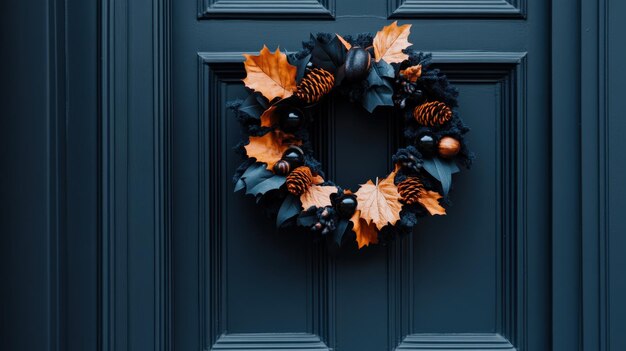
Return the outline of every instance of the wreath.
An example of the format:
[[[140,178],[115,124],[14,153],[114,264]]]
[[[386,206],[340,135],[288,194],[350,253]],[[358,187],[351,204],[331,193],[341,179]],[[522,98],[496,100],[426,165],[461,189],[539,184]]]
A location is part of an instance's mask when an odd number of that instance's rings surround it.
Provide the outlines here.
[[[408,40],[411,25],[394,22],[373,35],[369,33],[343,37],[337,34],[319,33],[303,43],[303,49],[295,53],[271,52],[265,45],[258,55],[244,54],[246,77],[242,80],[251,93],[246,99],[229,102],[229,106],[236,114],[242,127],[243,139],[236,149],[246,158],[234,174],[235,191],[246,190],[270,215],[275,216],[277,228],[301,227],[336,246],[355,238],[359,247],[386,241],[411,232],[420,217],[431,215],[445,215],[450,202],[448,198],[452,174],[459,171],[458,165],[469,168],[473,158],[464,141],[464,135],[469,131],[456,112],[458,92],[440,71],[429,67],[431,56],[408,48],[411,44]],[[383,179],[369,180],[353,192],[336,185],[325,177],[320,163],[314,157],[309,127],[319,117],[320,101],[332,94],[360,104],[371,114],[376,110],[391,109],[385,116],[403,119],[405,143],[393,156],[392,171]]]

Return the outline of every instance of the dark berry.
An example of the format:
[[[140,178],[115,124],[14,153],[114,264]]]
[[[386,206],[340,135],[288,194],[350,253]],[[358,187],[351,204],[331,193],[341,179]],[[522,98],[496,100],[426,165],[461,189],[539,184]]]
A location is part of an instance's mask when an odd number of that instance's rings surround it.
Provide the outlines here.
[[[303,165],[304,163],[304,152],[299,147],[295,146],[291,146],[284,152],[282,156],[282,160],[287,161],[290,165],[292,170]]]
[[[426,134],[426,135],[421,136],[418,142],[418,149],[422,155],[426,156],[427,157],[431,157],[436,154],[437,150],[437,143],[434,138],[430,135]]]
[[[348,218],[352,217],[356,210],[357,206],[357,201],[356,196],[352,195],[344,195],[336,204],[336,209],[338,214],[343,218]]]
[[[275,113],[279,116],[280,129],[287,133],[293,133],[297,131],[303,124],[304,120],[304,116],[301,110],[287,105],[285,105],[276,107]]]

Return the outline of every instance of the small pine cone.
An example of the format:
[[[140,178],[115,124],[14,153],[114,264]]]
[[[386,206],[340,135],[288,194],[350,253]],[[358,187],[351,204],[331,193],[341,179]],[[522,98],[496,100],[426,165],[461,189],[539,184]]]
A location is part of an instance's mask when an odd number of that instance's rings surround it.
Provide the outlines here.
[[[417,203],[419,198],[420,193],[423,187],[422,183],[418,178],[414,177],[408,177],[397,185],[398,192],[401,198],[405,203],[409,205]]]
[[[295,169],[287,176],[286,180],[287,190],[294,195],[299,196],[304,193],[313,182],[313,176],[309,167],[302,166]]]
[[[310,104],[317,102],[325,95],[330,92],[334,85],[334,78],[333,74],[323,69],[317,68],[312,68],[302,80],[298,86],[295,95],[300,99]]]
[[[423,125],[432,126],[441,125],[449,121],[452,117],[452,110],[442,102],[432,101],[434,102],[428,102],[418,106],[414,109],[413,114],[414,117],[417,122]]]

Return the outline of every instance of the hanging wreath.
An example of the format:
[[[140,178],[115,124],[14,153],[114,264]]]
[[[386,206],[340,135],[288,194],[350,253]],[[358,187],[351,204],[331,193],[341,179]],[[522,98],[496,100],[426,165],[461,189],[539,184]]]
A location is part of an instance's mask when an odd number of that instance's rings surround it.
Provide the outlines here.
[[[246,158],[234,175],[235,191],[244,190],[276,218],[276,227],[300,226],[335,245],[341,245],[354,232],[359,248],[411,232],[419,217],[430,215],[445,215],[452,174],[459,171],[459,165],[469,168],[473,159],[462,137],[469,131],[456,112],[458,92],[440,71],[429,67],[430,56],[409,49],[410,24],[398,26],[395,22],[375,34],[342,37],[337,34],[320,33],[303,43],[303,51],[291,54],[270,51],[265,45],[258,55],[245,55],[245,86],[252,91],[247,98],[229,103],[241,122],[244,138],[237,148]],[[392,171],[384,178],[367,181],[353,192],[338,186],[324,177],[321,165],[314,157],[308,128],[318,115],[319,102],[331,94],[347,97],[351,101],[360,103],[371,114],[378,108],[392,109],[396,112],[388,115],[404,119],[405,147],[398,149],[393,158]]]

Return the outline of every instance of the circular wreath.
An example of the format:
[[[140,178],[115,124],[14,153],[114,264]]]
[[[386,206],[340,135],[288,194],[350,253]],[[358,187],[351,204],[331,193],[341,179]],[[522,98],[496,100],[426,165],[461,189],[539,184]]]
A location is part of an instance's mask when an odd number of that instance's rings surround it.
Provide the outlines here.
[[[398,26],[396,21],[374,34],[369,33],[343,37],[337,34],[319,33],[303,43],[303,50],[286,55],[278,50],[271,52],[265,45],[258,55],[245,55],[245,86],[252,91],[245,100],[232,101],[229,105],[241,122],[243,139],[236,149],[247,158],[234,174],[235,189],[253,195],[269,214],[276,216],[276,227],[301,226],[335,246],[355,237],[359,247],[388,240],[411,231],[420,216],[445,215],[452,174],[459,171],[459,165],[469,168],[473,158],[464,141],[464,135],[469,131],[456,112],[458,92],[440,71],[429,67],[430,55],[409,49],[410,24]],[[346,97],[351,101],[360,103],[371,114],[376,109],[394,109],[394,113],[385,115],[404,119],[405,145],[393,155],[392,171],[385,178],[367,181],[354,192],[340,187],[324,177],[321,165],[314,157],[309,128],[318,115],[319,103],[330,94]]]

